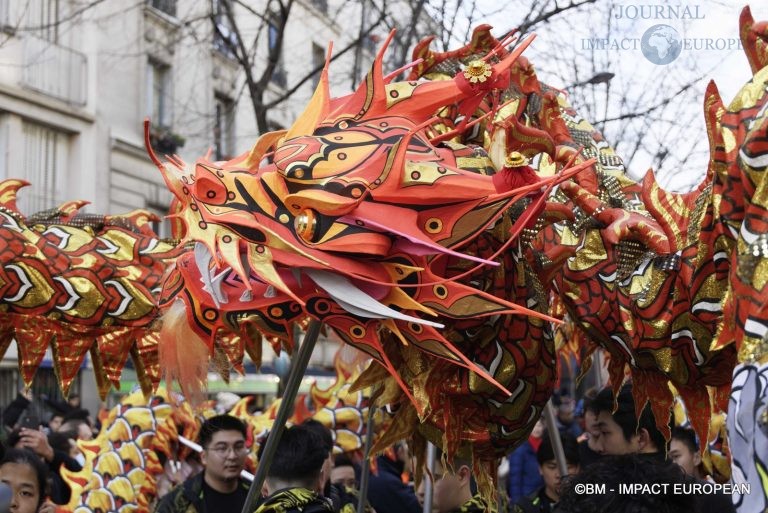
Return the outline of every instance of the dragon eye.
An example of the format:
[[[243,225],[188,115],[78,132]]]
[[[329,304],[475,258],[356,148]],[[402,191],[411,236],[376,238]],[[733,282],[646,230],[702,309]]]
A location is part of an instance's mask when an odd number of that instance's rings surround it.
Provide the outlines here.
[[[317,227],[317,219],[314,210],[310,209],[304,209],[295,217],[294,226],[297,235],[307,242],[313,242]]]

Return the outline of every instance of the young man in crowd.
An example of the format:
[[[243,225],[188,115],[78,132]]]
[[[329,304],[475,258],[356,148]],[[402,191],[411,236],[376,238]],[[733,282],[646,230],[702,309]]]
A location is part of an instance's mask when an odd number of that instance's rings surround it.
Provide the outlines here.
[[[258,507],[255,513],[322,513],[334,511],[330,501],[321,495],[327,478],[324,473],[324,467],[328,457],[328,450],[323,438],[314,428],[304,425],[294,425],[283,432],[267,474],[265,485],[267,496]]]
[[[668,455],[669,459],[680,466],[686,474],[700,480],[707,478],[702,470],[702,460],[695,433],[692,429],[688,428],[675,427],[672,431]]]
[[[600,431],[600,436],[597,444],[598,452],[604,455],[616,455],[637,454],[661,467],[673,465],[678,468],[673,462],[667,461],[666,448],[666,441],[657,427],[650,405],[646,404],[639,419],[636,416],[631,384],[624,384],[617,397],[617,408],[614,412],[613,391],[609,388],[602,390],[590,406],[597,416],[597,426]],[[736,512],[730,496],[722,494],[704,495],[694,495],[694,513],[714,512],[721,513]]]
[[[601,457],[597,450],[600,431],[597,426],[597,417],[591,406],[597,394],[597,390],[593,388],[586,392],[581,402],[581,408],[583,416],[584,427],[584,431],[578,439],[579,451],[579,462],[582,469],[594,462],[598,461]]]
[[[687,513],[699,511],[696,507],[696,500],[694,495],[667,493],[650,493],[636,486],[640,484],[661,489],[665,486],[671,489],[676,485],[685,484],[686,477],[678,466],[661,464],[639,453],[628,453],[620,456],[608,456],[594,463],[566,482],[560,494],[560,500],[555,509],[555,513],[594,513],[599,512],[622,513]],[[594,490],[598,486],[607,492],[585,492],[585,490]],[[606,490],[618,490],[623,487],[623,493],[611,493]]]
[[[434,474],[435,481],[433,495],[434,507],[438,513],[484,513],[489,510],[485,501],[476,492],[476,487],[471,469],[472,465],[470,460],[457,457],[453,460],[453,469],[442,466],[442,456],[438,454],[435,461]],[[429,479],[425,474],[424,479]]]
[[[204,470],[179,485],[161,499],[156,508],[155,513],[209,513],[229,511],[241,511],[248,493],[248,483],[240,477],[247,456],[250,451],[246,444],[246,425],[235,417],[227,415],[213,416],[204,422],[200,430],[199,443],[202,447],[201,460]]]
[[[551,513],[556,505],[560,498],[561,477],[553,447],[548,434],[546,432],[536,455],[544,485],[528,496],[520,499],[512,509],[512,513]],[[574,477],[579,471],[579,452],[576,440],[570,433],[560,434],[569,477]]]

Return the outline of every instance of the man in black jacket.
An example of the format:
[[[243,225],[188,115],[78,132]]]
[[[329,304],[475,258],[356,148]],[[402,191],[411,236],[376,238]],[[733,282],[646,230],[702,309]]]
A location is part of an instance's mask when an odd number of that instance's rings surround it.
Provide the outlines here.
[[[330,513],[334,511],[330,500],[321,495],[326,481],[324,466],[328,458],[328,448],[321,434],[313,427],[305,425],[295,425],[283,432],[268,470],[265,485],[268,496],[259,505],[255,513]]]
[[[635,411],[635,406],[631,384],[625,384],[621,389],[616,400],[616,408],[615,412],[613,392],[610,388],[603,389],[591,404],[591,408],[597,416],[597,428],[601,431],[597,444],[597,450],[603,455],[614,456],[630,454],[637,454],[641,457],[655,462],[660,465],[678,466],[666,459],[667,443],[657,426],[649,403],[645,405],[638,420]],[[728,513],[735,512],[735,508],[730,497],[721,493],[697,494],[693,495],[695,513]],[[702,482],[689,476],[687,479],[692,482]]]
[[[420,513],[422,509],[412,487],[403,483],[402,476],[410,459],[408,445],[404,442],[396,444],[383,455],[377,458],[377,474],[370,474],[368,493],[368,501],[377,513]]]
[[[242,421],[230,415],[218,415],[205,421],[200,429],[199,442],[203,449],[200,457],[205,471],[191,477],[164,496],[159,502],[155,510],[156,513],[194,513],[235,512],[241,511],[248,493],[248,483],[239,477],[250,449],[246,445],[246,427]]]
[[[512,513],[551,513],[560,498],[561,480],[560,472],[553,447],[548,434],[545,434],[536,455],[539,466],[539,470],[545,484],[531,494],[520,499],[512,509]],[[560,434],[569,477],[575,476],[579,471],[580,463],[578,446],[575,438],[569,433]]]

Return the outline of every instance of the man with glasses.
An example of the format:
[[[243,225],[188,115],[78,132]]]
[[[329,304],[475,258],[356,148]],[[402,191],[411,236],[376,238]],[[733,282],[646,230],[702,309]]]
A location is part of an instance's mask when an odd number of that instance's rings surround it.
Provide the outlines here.
[[[161,499],[156,508],[155,513],[193,513],[238,512],[242,510],[248,493],[248,483],[239,477],[250,449],[246,445],[246,426],[238,418],[228,415],[219,415],[205,421],[200,429],[199,442],[203,449],[201,460],[204,470],[178,486]]]

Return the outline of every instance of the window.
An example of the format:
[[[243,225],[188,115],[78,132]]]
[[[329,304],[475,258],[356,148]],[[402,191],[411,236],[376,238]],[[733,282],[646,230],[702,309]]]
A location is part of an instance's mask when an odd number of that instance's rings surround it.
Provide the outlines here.
[[[214,131],[215,156],[216,160],[227,160],[232,158],[235,154],[234,141],[234,102],[230,99],[221,95],[216,95],[215,100],[215,108]]]
[[[58,43],[58,34],[60,6],[60,0],[33,0],[27,3],[29,26],[33,33],[38,37],[53,43]]]
[[[170,128],[172,124],[171,79],[170,67],[157,61],[151,59],[148,61],[147,74],[147,92],[148,96],[147,113],[150,118],[153,127],[162,129],[166,129]]]
[[[271,82],[281,87],[286,87],[287,81],[286,73],[282,63],[282,50],[277,56],[277,63],[271,78]],[[279,29],[276,22],[270,22],[268,28],[268,49],[270,53],[277,48],[279,34]]]
[[[313,43],[312,46],[312,69],[317,69],[325,64],[325,52],[323,48],[317,44]],[[321,72],[319,71],[313,76],[313,82],[315,88],[320,81]]]
[[[213,0],[213,14],[215,22],[215,28],[213,36],[213,45],[215,49],[224,55],[233,59],[236,57],[234,49],[237,45],[238,40],[235,32],[231,24],[224,5],[223,4],[224,0]]]
[[[39,124],[28,122],[23,122],[22,129],[24,143],[23,168],[27,174],[26,178],[31,183],[31,187],[20,195],[19,207],[24,214],[28,216],[37,212],[55,207],[62,200],[60,196],[64,187],[67,162],[69,157],[69,136],[62,132]]]
[[[175,17],[176,15],[176,0],[148,0],[148,4],[152,7],[169,15]]]

